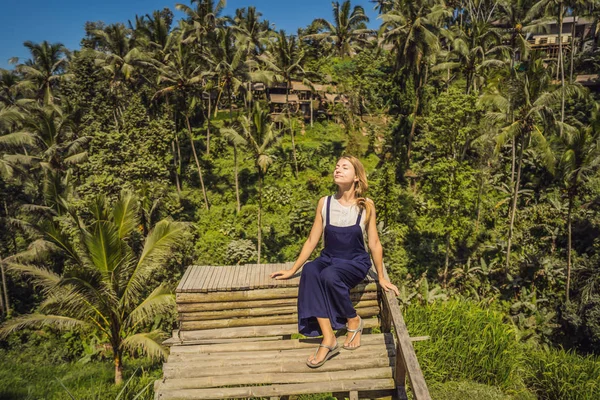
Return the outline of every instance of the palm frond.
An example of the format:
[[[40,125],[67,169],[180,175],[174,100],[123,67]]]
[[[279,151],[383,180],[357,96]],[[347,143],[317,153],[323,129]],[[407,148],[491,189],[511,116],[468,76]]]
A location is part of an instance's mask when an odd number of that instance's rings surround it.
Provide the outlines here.
[[[61,278],[59,275],[48,269],[33,265],[16,262],[8,262],[7,265],[9,270],[13,271],[31,278],[33,284],[37,287],[41,287],[47,290],[55,286],[60,282]]]
[[[139,333],[126,337],[121,344],[121,349],[133,353],[139,351],[141,352],[153,360],[164,360],[168,356],[168,352],[166,348],[160,344],[167,336],[164,332],[156,330],[148,333]]]
[[[89,329],[93,327],[90,323],[73,318],[56,315],[34,314],[29,314],[6,321],[0,328],[0,338],[5,338],[12,333],[28,328],[33,329],[40,329],[44,327],[50,327],[62,331],[72,330],[77,327],[85,328]]]
[[[151,322],[155,316],[168,314],[174,311],[176,305],[174,296],[165,284],[161,284],[131,312],[123,324],[133,327],[143,323]]]
[[[118,232],[118,237],[122,239],[127,237],[139,224],[138,212],[139,210],[138,202],[133,193],[125,191],[121,193],[119,199],[114,203],[112,213],[113,211],[113,220]]]

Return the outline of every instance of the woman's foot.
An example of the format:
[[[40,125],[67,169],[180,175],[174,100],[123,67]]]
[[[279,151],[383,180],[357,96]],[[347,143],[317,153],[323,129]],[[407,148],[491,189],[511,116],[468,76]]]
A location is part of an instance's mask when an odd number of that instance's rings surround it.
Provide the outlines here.
[[[347,334],[345,342],[343,346],[344,348],[349,350],[353,350],[361,346],[361,339],[363,327],[363,322],[361,318],[357,315],[356,317],[348,319],[347,328]]]
[[[316,352],[311,355],[307,360],[307,364],[310,366],[315,366],[322,365],[323,361],[327,359],[333,351],[334,349],[337,350],[337,340],[335,336],[326,339],[324,338]]]

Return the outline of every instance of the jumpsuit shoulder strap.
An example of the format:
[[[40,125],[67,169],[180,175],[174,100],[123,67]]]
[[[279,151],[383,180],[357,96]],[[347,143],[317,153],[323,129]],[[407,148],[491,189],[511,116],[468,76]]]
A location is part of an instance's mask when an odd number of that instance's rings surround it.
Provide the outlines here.
[[[326,215],[325,224],[323,225],[327,226],[329,223],[330,225],[330,205],[332,196],[328,196],[326,202]]]
[[[361,219],[363,213],[363,209],[361,206],[357,219],[356,224],[357,226],[360,225]]]

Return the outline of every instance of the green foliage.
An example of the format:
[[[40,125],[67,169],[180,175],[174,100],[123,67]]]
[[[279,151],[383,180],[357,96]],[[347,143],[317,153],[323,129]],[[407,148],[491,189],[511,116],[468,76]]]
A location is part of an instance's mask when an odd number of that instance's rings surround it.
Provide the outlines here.
[[[523,388],[520,366],[520,351],[517,345],[515,330],[509,325],[505,324],[501,313],[483,308],[472,302],[452,300],[447,302],[421,306],[410,306],[405,312],[407,324],[412,336],[430,335],[429,341],[415,343],[415,349],[426,377],[438,382],[468,380],[503,388],[519,390]]]
[[[597,356],[589,356],[585,357],[563,349],[544,349],[527,351],[525,358],[526,372],[524,378],[526,385],[540,398],[551,400],[592,400],[600,397],[600,360]]]

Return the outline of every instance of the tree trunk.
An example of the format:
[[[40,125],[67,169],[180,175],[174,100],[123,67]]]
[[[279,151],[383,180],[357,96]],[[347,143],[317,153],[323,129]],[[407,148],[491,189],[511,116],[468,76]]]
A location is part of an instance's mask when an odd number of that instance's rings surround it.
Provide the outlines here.
[[[528,135],[522,137],[521,145],[519,151],[518,161],[517,166],[517,175],[515,183],[513,189],[513,199],[511,208],[510,213],[510,219],[509,232],[507,242],[506,267],[506,273],[508,273],[510,264],[511,243],[513,234],[514,224],[516,213],[518,195],[520,183],[522,160],[525,143],[528,139]]]
[[[204,185],[203,176],[201,168],[197,154],[193,138],[193,135],[188,115],[185,116],[191,146],[192,148],[194,158],[197,168],[201,185],[205,206],[206,209],[209,210],[209,205],[206,190]]]
[[[570,68],[569,83],[572,84],[573,82],[574,62],[575,46],[576,22],[577,14],[577,10],[575,6],[573,9],[573,21],[571,29],[571,38],[570,61]]]
[[[8,315],[8,311],[6,306],[5,305],[6,300],[5,299],[4,295],[6,292],[6,288],[4,272],[3,263],[1,259],[0,261],[0,266],[2,274],[2,284],[0,292],[0,312],[2,316],[7,315]]]
[[[262,177],[260,169],[258,173],[259,179],[259,204],[257,218],[257,263],[261,265],[261,258],[262,236],[261,216],[262,206]]]
[[[565,294],[566,302],[568,303],[570,299],[569,293],[570,291],[570,283],[571,271],[572,263],[571,265],[572,251],[572,211],[574,194],[570,190],[569,192],[568,214],[567,217],[568,241],[567,256],[567,278]]]
[[[314,115],[313,97],[313,94],[311,90],[310,103],[310,124],[311,128],[313,127]]]
[[[234,156],[234,171],[235,189],[236,193],[237,211],[238,215],[241,210],[241,205],[239,189],[239,181],[237,153],[237,146],[234,142],[233,146]]]
[[[181,195],[181,189],[179,177],[179,169],[177,163],[177,155],[175,146],[175,142],[173,139],[172,141],[173,161],[175,172],[175,176],[177,192],[180,197]]]
[[[415,96],[416,96],[415,100],[415,104],[413,110],[413,119],[410,133],[408,138],[407,149],[407,167],[410,166],[410,158],[411,154],[412,142],[414,138],[416,128],[417,118],[418,109],[420,104],[420,97],[421,89],[423,85],[423,75],[421,75],[419,79],[419,84],[416,91]],[[426,69],[425,74],[427,74],[427,66]]]
[[[295,144],[294,131],[292,126],[292,122],[290,109],[289,102],[289,90],[290,82],[287,83],[288,87],[286,89],[286,105],[288,121],[290,130],[292,146],[293,159],[294,163],[295,177],[298,178],[298,169],[296,151]]]
[[[121,385],[123,382],[123,372],[122,357],[118,350],[117,350],[114,357],[115,373],[115,385]]]
[[[449,265],[449,261],[450,241],[450,232],[448,232],[446,236],[446,240],[445,259],[445,265],[443,275],[443,287],[446,288],[447,286],[447,277]]]
[[[563,4],[561,1],[559,4],[559,33],[558,37],[559,43],[559,67],[561,75],[561,117],[560,134],[562,137],[563,131],[563,126],[565,114],[565,84],[564,63],[564,59],[562,41],[563,17]]]
[[[210,156],[210,133],[211,113],[211,94],[209,90],[208,97],[208,104],[207,125],[207,139],[206,154]]]

